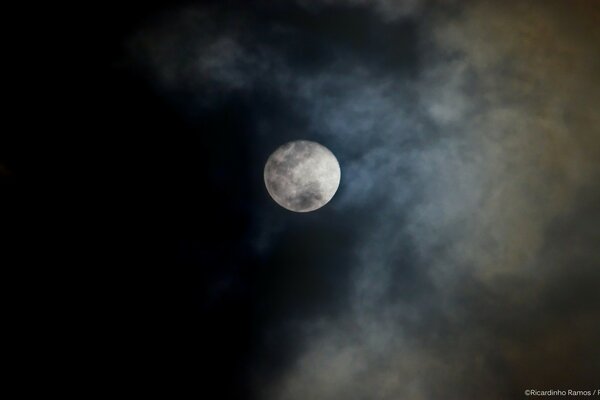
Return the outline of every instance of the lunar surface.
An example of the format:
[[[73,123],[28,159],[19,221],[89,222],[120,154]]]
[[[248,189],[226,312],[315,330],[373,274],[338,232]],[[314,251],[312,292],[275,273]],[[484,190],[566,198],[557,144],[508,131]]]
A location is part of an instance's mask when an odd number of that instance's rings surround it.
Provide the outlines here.
[[[341,174],[339,163],[331,151],[317,142],[300,140],[287,143],[278,148],[268,159],[264,171],[264,178],[266,187],[271,197],[280,205],[289,210],[297,212],[309,212],[320,208],[329,202],[337,191],[340,182]]]

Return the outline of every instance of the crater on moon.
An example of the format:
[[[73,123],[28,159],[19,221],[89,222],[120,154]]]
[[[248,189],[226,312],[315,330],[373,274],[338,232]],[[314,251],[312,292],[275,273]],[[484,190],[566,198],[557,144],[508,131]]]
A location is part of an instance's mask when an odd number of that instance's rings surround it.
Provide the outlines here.
[[[336,158],[330,150],[318,143],[310,141],[300,140],[286,143],[273,152],[267,161],[264,170],[264,179],[267,190],[272,198],[280,205],[289,210],[297,212],[307,212],[316,210],[329,202],[337,191],[341,176],[340,166]]]

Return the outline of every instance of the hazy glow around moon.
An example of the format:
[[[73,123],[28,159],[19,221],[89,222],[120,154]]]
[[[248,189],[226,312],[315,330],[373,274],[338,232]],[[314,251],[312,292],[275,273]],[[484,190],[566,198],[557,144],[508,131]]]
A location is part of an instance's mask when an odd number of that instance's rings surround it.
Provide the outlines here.
[[[301,140],[287,143],[278,148],[268,159],[264,171],[264,178],[266,187],[271,197],[280,205],[289,210],[297,212],[306,212],[313,211],[323,206],[331,200],[338,188],[341,176],[340,166],[335,156],[325,147],[316,142]]]

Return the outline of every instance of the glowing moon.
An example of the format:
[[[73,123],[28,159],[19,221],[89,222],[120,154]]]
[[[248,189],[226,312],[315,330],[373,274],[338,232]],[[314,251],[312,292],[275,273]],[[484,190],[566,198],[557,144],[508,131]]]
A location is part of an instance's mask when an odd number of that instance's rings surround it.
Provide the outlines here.
[[[341,174],[339,163],[333,153],[323,146],[316,142],[301,140],[284,144],[271,154],[266,163],[264,170],[264,179],[266,187],[271,197],[280,205],[289,210],[297,212],[307,212],[316,210],[329,202],[337,191],[340,182]]]

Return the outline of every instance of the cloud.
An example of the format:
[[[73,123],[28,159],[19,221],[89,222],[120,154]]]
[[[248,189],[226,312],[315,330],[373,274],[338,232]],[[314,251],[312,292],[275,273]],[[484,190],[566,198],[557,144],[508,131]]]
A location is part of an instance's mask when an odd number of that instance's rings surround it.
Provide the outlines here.
[[[575,258],[563,239],[548,235],[582,207],[582,197],[597,198],[598,154],[599,129],[590,106],[600,104],[597,94],[590,90],[599,79],[590,57],[596,45],[567,29],[560,15],[569,11],[556,4],[548,8],[532,3],[508,6],[483,1],[465,8],[457,19],[440,15],[428,29],[435,47],[422,50],[428,55],[419,80],[409,81],[400,76],[374,77],[367,72],[310,80],[311,125],[319,127],[324,135],[337,135],[342,146],[357,146],[363,152],[345,167],[350,175],[347,191],[334,206],[347,207],[353,202],[367,204],[383,196],[372,226],[366,226],[355,273],[356,286],[351,309],[340,319],[333,319],[308,341],[312,343],[271,395],[273,399],[390,399],[481,398],[504,398],[517,396],[528,386],[593,384],[592,375],[576,364],[577,354],[590,354],[597,372],[599,356],[592,343],[600,328],[586,302],[597,304],[600,298],[588,287],[578,294],[580,274],[595,282],[600,259],[589,232],[576,240],[582,259]],[[402,255],[409,247],[417,255],[412,261],[428,276],[424,282],[402,274]],[[407,279],[427,293],[407,298],[393,283],[398,279]],[[331,98],[316,88],[321,80],[337,82]],[[551,366],[554,359],[571,366],[572,374]],[[558,286],[569,305],[553,304]],[[431,139],[417,145],[410,138],[425,135]],[[556,245],[563,257],[553,258],[547,254]],[[570,334],[565,324],[580,326],[579,334]],[[418,97],[420,108],[411,107],[410,100]],[[581,121],[593,122],[583,128]]]
[[[216,26],[205,11],[186,11],[162,29],[142,33],[134,44],[165,90],[190,90],[209,103],[235,92],[268,93],[284,104],[286,112],[301,121],[298,128],[257,111],[258,133],[254,139],[259,149],[283,142],[282,130],[301,132],[327,145],[339,156],[342,166],[342,187],[328,207],[338,216],[354,215],[353,238],[336,250],[345,264],[329,268],[348,277],[350,289],[339,289],[340,309],[335,313],[312,311],[284,322],[294,326],[300,337],[294,359],[270,381],[257,375],[258,391],[266,400],[409,399],[515,398],[528,388],[559,387],[588,390],[600,367],[600,357],[593,344],[600,333],[597,313],[600,297],[590,283],[600,279],[600,254],[597,250],[600,195],[597,184],[600,173],[600,117],[598,113],[600,79],[597,55],[600,38],[598,15],[587,2],[470,2],[449,13],[446,8],[428,5],[428,19],[418,19],[425,2],[343,1],[301,2],[317,11],[322,4],[373,7],[379,13],[383,31],[412,18],[419,30],[417,75],[403,64],[378,64],[358,51],[340,54],[316,68],[299,68],[289,57],[287,41],[253,43],[257,29],[238,24]],[[260,209],[258,220],[271,221],[278,227],[258,227],[257,251],[266,254],[285,227],[267,209]],[[395,37],[386,37],[390,50],[410,52],[406,46],[396,48]],[[293,25],[277,32],[295,32],[306,28]]]
[[[371,7],[375,9],[384,20],[388,21],[392,21],[398,18],[411,16],[421,11],[425,2],[422,0],[298,0],[299,3],[308,7],[317,7],[325,5],[337,5]]]
[[[275,61],[276,56],[261,54],[262,49],[249,49],[246,42],[252,39],[245,36],[247,28],[238,25],[238,21],[231,19],[219,24],[215,19],[216,10],[193,7],[180,9],[141,30],[131,38],[129,45],[132,61],[140,68],[144,67],[160,91],[176,96],[182,93],[192,94],[193,106],[208,106],[229,95],[252,89],[258,79],[269,74],[273,67],[269,64]]]

